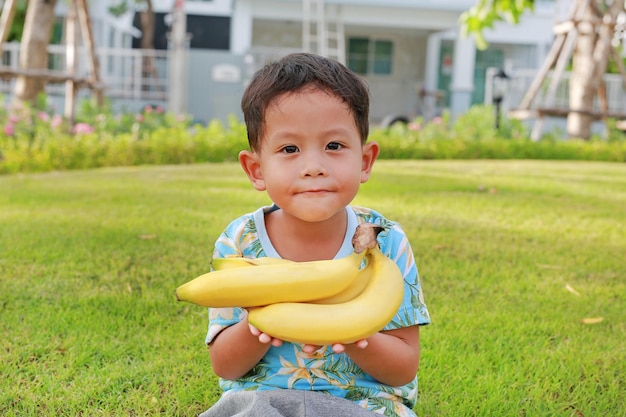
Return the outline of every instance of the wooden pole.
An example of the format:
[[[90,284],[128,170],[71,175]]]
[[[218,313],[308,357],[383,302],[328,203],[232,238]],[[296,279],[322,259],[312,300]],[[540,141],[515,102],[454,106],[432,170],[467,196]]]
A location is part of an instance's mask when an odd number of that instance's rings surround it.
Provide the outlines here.
[[[76,61],[77,37],[77,30],[76,19],[77,15],[75,2],[71,2],[68,6],[68,14],[66,20],[66,70],[68,75],[75,77],[77,68]],[[74,117],[76,90],[76,86],[72,78],[68,78],[65,82],[65,100],[64,115],[71,125],[74,123]]]
[[[104,100],[102,90],[99,85],[100,81],[99,76],[100,70],[98,58],[96,54],[94,41],[87,4],[86,0],[75,0],[77,7],[77,11],[83,37],[83,39],[86,45],[90,60],[91,68],[91,75],[95,84],[94,94],[96,97],[97,105],[101,107],[104,103]]]
[[[0,16],[0,56],[2,53],[3,44],[7,41],[11,25],[14,18],[17,0],[5,0],[2,12]]]

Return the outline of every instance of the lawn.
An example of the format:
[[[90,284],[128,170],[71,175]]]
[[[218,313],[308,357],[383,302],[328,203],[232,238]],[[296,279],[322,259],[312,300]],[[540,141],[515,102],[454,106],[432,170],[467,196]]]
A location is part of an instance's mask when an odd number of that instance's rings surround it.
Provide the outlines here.
[[[364,185],[355,203],[372,207],[401,223],[413,245],[433,323],[421,330],[420,398],[416,407],[419,417],[456,416],[626,416],[626,165],[617,163],[508,161],[414,161],[379,161],[370,182]],[[195,416],[219,397],[219,389],[203,342],[207,326],[206,309],[174,300],[173,288],[208,270],[214,240],[232,218],[269,202],[265,195],[252,190],[240,168],[234,163],[99,169],[73,172],[0,176],[0,324],[4,336],[0,341],[0,416],[41,416]]]

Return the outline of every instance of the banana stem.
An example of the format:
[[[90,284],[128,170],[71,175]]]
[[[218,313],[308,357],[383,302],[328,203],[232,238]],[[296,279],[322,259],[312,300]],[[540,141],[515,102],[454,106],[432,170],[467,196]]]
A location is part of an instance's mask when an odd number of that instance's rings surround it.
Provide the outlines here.
[[[367,249],[374,249],[377,245],[377,236],[384,228],[378,225],[371,223],[360,223],[357,227],[354,235],[352,239],[352,244],[355,252],[360,253]]]

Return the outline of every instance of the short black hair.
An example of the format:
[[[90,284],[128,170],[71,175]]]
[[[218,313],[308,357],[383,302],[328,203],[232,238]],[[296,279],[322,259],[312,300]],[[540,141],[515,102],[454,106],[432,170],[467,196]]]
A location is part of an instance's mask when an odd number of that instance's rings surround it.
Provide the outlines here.
[[[341,99],[348,107],[353,116],[363,144],[367,141],[369,133],[369,106],[370,100],[368,86],[362,78],[339,62],[319,55],[308,53],[294,53],[285,56],[277,61],[267,64],[255,73],[243,95],[241,105],[247,130],[248,141],[252,151],[258,151],[265,124],[265,114],[267,109],[277,98],[286,93],[297,92],[310,88],[316,88],[329,93]]]

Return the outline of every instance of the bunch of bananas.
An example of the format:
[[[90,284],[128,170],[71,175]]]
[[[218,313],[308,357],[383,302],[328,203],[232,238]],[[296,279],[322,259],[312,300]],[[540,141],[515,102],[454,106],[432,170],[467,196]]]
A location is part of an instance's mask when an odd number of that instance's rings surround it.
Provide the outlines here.
[[[377,245],[340,259],[304,262],[296,262],[272,258],[216,258],[213,262],[214,271],[200,276],[176,288],[176,299],[208,307],[258,307],[249,312],[248,321],[263,332],[285,341],[317,345],[325,345],[333,343],[352,343],[378,332],[393,318],[403,299],[404,284],[400,270],[394,262],[383,254]],[[364,268],[360,268],[363,259],[367,260]]]

